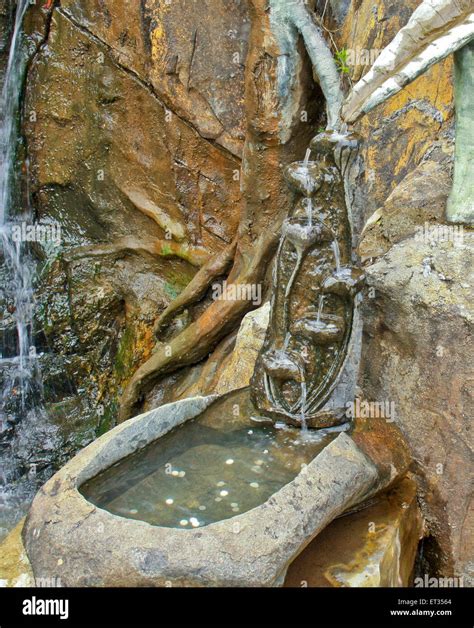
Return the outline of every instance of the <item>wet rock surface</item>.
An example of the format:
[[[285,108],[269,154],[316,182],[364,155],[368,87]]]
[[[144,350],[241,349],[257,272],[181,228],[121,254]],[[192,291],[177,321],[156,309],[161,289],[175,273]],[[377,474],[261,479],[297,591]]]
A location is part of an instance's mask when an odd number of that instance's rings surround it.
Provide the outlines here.
[[[30,587],[35,585],[33,573],[22,541],[21,534],[24,524],[24,518],[17,525],[0,544],[0,587]]]
[[[395,404],[396,421],[408,439],[416,465],[422,507],[430,531],[440,545],[432,559],[442,573],[464,575],[467,583],[472,576],[472,519],[470,478],[473,470],[471,419],[474,410],[471,389],[472,373],[470,356],[473,339],[472,301],[473,234],[465,231],[462,242],[438,242],[433,246],[411,237],[396,245],[381,259],[367,268],[367,281],[375,290],[374,298],[365,301],[365,330],[362,367],[362,386],[366,400],[389,400]]]
[[[250,26],[246,2],[232,0],[224,5],[213,0],[195,3],[191,12],[187,0],[178,0],[172,4],[147,0],[143,2],[127,1],[120,4],[111,0],[67,0],[61,3],[62,9],[78,26],[87,30],[108,46],[114,59],[121,65],[128,68],[150,84],[167,107],[193,126],[201,136],[222,145],[235,155],[241,155],[244,137],[243,74]]]
[[[284,587],[406,587],[413,586],[413,575],[418,544],[423,535],[423,522],[416,499],[416,484],[411,478],[405,478],[397,487],[375,500],[373,504],[353,514],[346,514],[333,522],[290,564]]]
[[[60,227],[60,244],[40,242],[32,244],[38,262],[36,282],[36,345],[43,376],[48,435],[40,437],[33,424],[28,427],[18,449],[23,469],[55,469],[79,449],[114,425],[121,391],[136,367],[149,356],[154,344],[153,323],[162,310],[184,289],[201,265],[233,239],[239,216],[240,190],[236,174],[240,168],[243,81],[242,65],[245,54],[245,11],[239,2],[222,12],[217,26],[235,34],[220,40],[224,54],[209,55],[202,33],[202,23],[217,8],[210,2],[186,18],[186,25],[175,18],[178,14],[153,3],[80,3],[66,3],[49,13],[39,6],[30,8],[25,23],[33,55],[27,72],[23,131],[28,158],[28,185],[36,221]],[[174,63],[180,78],[171,73],[161,34],[178,56]],[[50,445],[43,451],[35,450],[35,435]],[[205,132],[212,124],[219,125],[220,133]],[[207,81],[211,74],[223,77],[220,83]],[[164,19],[167,33],[158,34]],[[192,73],[184,78],[185,65]],[[201,108],[194,106],[195,99],[203,103]]]

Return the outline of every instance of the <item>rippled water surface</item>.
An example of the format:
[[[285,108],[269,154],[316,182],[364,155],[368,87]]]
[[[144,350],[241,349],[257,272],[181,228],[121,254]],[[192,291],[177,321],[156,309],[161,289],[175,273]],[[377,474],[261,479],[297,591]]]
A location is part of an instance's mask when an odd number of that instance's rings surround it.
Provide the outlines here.
[[[296,428],[264,426],[254,423],[250,418],[254,413],[246,391],[240,391],[214,404],[198,418],[188,422],[148,446],[116,464],[83,485],[81,491],[92,503],[119,516],[142,520],[154,525],[183,528],[197,527],[228,518],[249,510],[265,502],[270,496],[295,478],[303,465],[308,463],[335,437],[334,433],[310,432],[305,436]]]

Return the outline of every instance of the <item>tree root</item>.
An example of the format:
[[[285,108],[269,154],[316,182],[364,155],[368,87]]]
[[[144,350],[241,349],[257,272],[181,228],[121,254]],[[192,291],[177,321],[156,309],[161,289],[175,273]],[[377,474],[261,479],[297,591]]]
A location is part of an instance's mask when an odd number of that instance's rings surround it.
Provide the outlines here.
[[[227,246],[220,252],[209,260],[198,272],[177,298],[172,301],[159,317],[155,324],[154,333],[157,334],[168,324],[173,317],[190,305],[200,300],[205,294],[213,280],[226,273],[234,259],[237,243],[235,238],[232,243]]]
[[[301,156],[302,126],[298,116],[291,116],[291,127],[283,138],[281,131],[288,123],[288,112],[301,110],[302,96],[296,82],[299,76],[289,75],[286,94],[281,95],[281,78],[267,59],[274,59],[277,51],[282,55],[290,55],[292,60],[287,67],[303,68],[295,36],[298,31],[302,36],[327,101],[329,125],[336,128],[339,122],[339,110],[343,100],[339,77],[334,59],[304,0],[251,0],[250,4],[252,24],[246,68],[246,103],[247,130],[242,165],[242,190],[243,206],[236,241],[202,267],[188,286],[173,303],[169,305],[156,322],[155,331],[162,329],[174,315],[203,297],[214,279],[225,273],[234,259],[233,265],[227,278],[227,285],[258,284],[263,280],[279,239],[280,224],[292,207],[291,198],[287,190],[282,165]],[[178,369],[195,363],[206,358],[216,345],[238,325],[241,319],[253,306],[250,300],[227,300],[223,298],[216,300],[190,325],[166,344],[161,344],[147,361],[136,371],[123,392],[118,422],[123,422],[139,410],[141,400],[159,378]],[[150,216],[149,204],[138,203],[140,209],[146,209]],[[256,81],[256,70],[261,80]],[[272,19],[267,15],[270,8]]]
[[[144,394],[148,391],[157,379],[182,367],[198,362],[207,356],[223,337],[232,331],[242,318],[254,306],[250,300],[215,300],[198,319],[166,344],[160,345],[150,358],[136,371],[123,393],[118,420],[119,424],[134,415]],[[278,228],[259,241],[253,256],[237,260],[236,265],[241,269],[233,284],[255,284],[261,281],[265,273],[267,265],[273,255],[278,239]]]
[[[78,259],[94,256],[121,255],[128,252],[164,257],[177,257],[188,262],[193,266],[200,267],[207,264],[209,260],[209,254],[203,247],[193,246],[186,243],[178,243],[171,240],[150,239],[136,238],[132,236],[127,236],[109,244],[103,244],[81,247],[69,251],[65,258],[68,262]]]

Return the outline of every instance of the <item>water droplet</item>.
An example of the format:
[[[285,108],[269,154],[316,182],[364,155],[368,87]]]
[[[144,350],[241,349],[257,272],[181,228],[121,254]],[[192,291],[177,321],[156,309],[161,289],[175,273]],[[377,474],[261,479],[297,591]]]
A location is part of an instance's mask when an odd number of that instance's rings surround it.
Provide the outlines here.
[[[224,497],[228,495],[230,493],[226,490],[222,490],[221,492],[220,490],[220,496]]]
[[[189,524],[188,520],[184,519],[183,518],[180,522],[181,527],[182,526],[185,526]]]
[[[227,465],[232,465],[234,462],[234,460],[232,459],[227,459],[226,462]]]
[[[171,474],[172,476],[177,477],[179,474],[179,472],[175,470],[173,470]]]
[[[253,430],[248,430],[248,434],[251,435],[253,434]]]
[[[193,517],[190,518],[190,522],[192,526],[193,527],[199,527],[200,524],[197,518]]]
[[[172,505],[174,502],[175,501],[171,498],[167,498],[169,499],[166,499],[166,504],[168,505]]]

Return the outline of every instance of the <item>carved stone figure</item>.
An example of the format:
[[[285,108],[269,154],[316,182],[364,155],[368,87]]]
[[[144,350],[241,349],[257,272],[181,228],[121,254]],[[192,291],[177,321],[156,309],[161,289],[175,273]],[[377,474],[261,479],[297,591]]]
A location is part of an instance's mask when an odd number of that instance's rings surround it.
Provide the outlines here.
[[[344,173],[357,147],[357,137],[329,131],[316,136],[310,146],[317,160],[309,161],[309,150],[305,161],[292,163],[286,170],[286,177],[298,200],[293,211],[283,224],[281,240],[275,265],[270,323],[263,349],[258,359],[252,383],[252,398],[262,415],[304,427],[331,427],[347,420],[344,407],[329,411],[320,411],[333,390],[346,357],[352,330],[355,298],[362,285],[363,273],[353,266],[350,223],[344,195]]]

